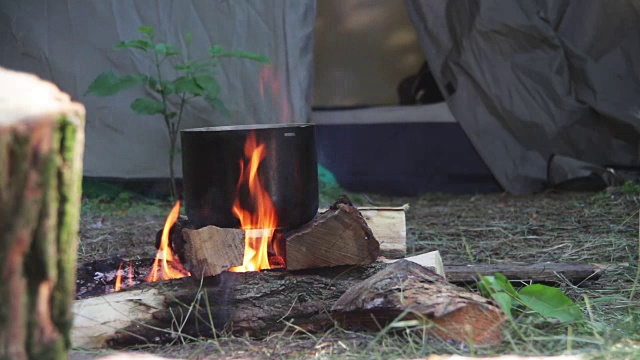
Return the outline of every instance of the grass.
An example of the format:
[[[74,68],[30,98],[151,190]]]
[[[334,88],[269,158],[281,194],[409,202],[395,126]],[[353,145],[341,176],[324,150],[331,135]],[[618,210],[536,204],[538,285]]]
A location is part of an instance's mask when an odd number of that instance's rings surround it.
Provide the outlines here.
[[[358,333],[336,328],[321,334],[308,334],[291,327],[286,331],[261,340],[220,335],[217,339],[203,339],[183,345],[146,347],[144,351],[175,357],[266,358],[317,358],[362,359],[416,358],[435,353],[474,355],[490,355],[512,353],[527,355],[550,355],[583,353],[594,359],[640,359],[640,340],[639,235],[640,186],[626,185],[612,191],[596,193],[548,193],[529,196],[492,195],[429,195],[412,198],[369,197],[377,205],[400,205],[409,202],[411,207],[407,213],[408,253],[413,254],[438,249],[446,263],[508,263],[554,261],[583,261],[602,264],[608,267],[600,280],[587,286],[577,287],[567,283],[559,284],[560,289],[578,304],[585,315],[585,321],[568,325],[558,324],[532,315],[519,318],[505,328],[506,340],[498,347],[478,347],[471,344],[452,344],[435,341],[417,330],[424,324],[406,323],[401,319],[377,333]],[[165,217],[171,205],[127,196],[123,198],[83,200],[81,259],[103,258],[123,250],[130,256],[148,256],[155,251],[147,249]],[[103,226],[95,226],[101,219]]]

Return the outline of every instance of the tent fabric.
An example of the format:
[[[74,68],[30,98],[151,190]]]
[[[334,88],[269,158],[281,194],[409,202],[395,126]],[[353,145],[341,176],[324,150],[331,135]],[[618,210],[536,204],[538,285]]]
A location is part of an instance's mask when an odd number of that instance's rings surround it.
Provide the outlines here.
[[[248,60],[225,59],[218,76],[223,92],[221,97],[233,115],[227,119],[203,102],[195,101],[185,114],[182,128],[238,124],[318,121],[327,124],[372,124],[386,131],[395,121],[412,126],[435,118],[445,126],[454,118],[462,127],[468,139],[504,189],[512,193],[532,193],[556,182],[566,183],[574,177],[602,176],[607,185],[611,173],[606,167],[640,167],[640,2],[633,0],[602,1],[592,0],[440,0],[396,0],[398,6],[405,6],[417,32],[428,63],[450,110],[444,112],[442,104],[410,107],[387,107],[311,114],[316,0],[192,0],[187,2],[154,0],[120,1],[84,0],[41,1],[37,0],[0,0],[0,66],[34,73],[53,82],[87,108],[85,175],[90,177],[151,178],[168,177],[167,156],[170,144],[162,118],[134,115],[129,106],[132,100],[150,92],[136,88],[112,97],[83,96],[89,84],[100,72],[111,69],[118,73],[147,72],[152,64],[138,51],[112,49],[118,41],[138,38],[136,29],[143,24],[157,27],[159,39],[185,50],[184,33],[193,33],[192,58],[207,57],[207,49],[216,43],[230,50],[243,50],[266,54],[273,64],[264,67]],[[440,152],[456,152],[452,144],[442,144]],[[179,156],[175,167],[179,175],[181,167]],[[371,41],[384,41],[373,36]]]
[[[195,101],[185,114],[182,128],[237,124],[292,122],[309,122],[310,114],[313,46],[313,28],[315,17],[315,2],[311,0],[246,0],[242,1],[204,0],[176,1],[148,0],[123,1],[85,0],[46,1],[36,0],[0,0],[0,65],[12,69],[34,73],[53,82],[87,107],[86,143],[84,175],[96,177],[139,178],[168,177],[169,140],[164,122],[161,117],[134,115],[129,106],[133,99],[151,93],[143,89],[133,89],[112,97],[83,96],[89,84],[100,73],[110,69],[117,73],[148,72],[152,64],[141,52],[133,50],[114,50],[113,46],[120,41],[140,38],[136,28],[143,25],[156,26],[159,40],[173,44],[181,51],[185,50],[185,34],[191,31],[193,38],[191,53],[193,59],[206,57],[209,46],[220,45],[230,50],[244,50],[264,54],[272,63],[267,67],[248,60],[224,59],[218,77],[222,90],[221,98],[232,114],[229,119],[216,112],[205,102]],[[176,169],[180,175],[181,164],[177,156]]]
[[[372,124],[397,123],[457,123],[446,103],[442,103],[423,105],[375,107],[358,109],[320,110],[313,111],[311,117],[311,122],[321,125]]]
[[[427,60],[453,114],[480,155],[503,187],[511,193],[528,193],[541,190],[550,179],[566,177],[547,174],[547,168],[566,174],[581,173],[570,168],[584,169],[585,162],[593,164],[604,173],[602,166],[640,166],[640,46],[640,3],[633,0],[606,1],[562,0],[515,1],[511,0],[468,1],[464,0],[433,1],[429,0],[406,0],[412,20],[416,26]],[[555,154],[564,159],[549,168],[548,162]]]

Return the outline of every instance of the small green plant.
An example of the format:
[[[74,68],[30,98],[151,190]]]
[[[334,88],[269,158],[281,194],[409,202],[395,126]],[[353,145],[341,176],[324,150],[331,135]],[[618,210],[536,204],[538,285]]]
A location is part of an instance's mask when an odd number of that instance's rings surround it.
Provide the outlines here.
[[[498,273],[493,276],[483,276],[477,284],[483,296],[490,298],[497,302],[506,314],[511,317],[518,313],[525,311],[532,311],[546,318],[555,319],[563,323],[567,323],[582,320],[583,315],[579,307],[560,290],[556,288],[539,284],[534,284],[526,286],[517,291],[503,274]]]
[[[639,195],[640,193],[640,184],[637,183],[633,181],[627,181],[622,185],[621,185],[620,189],[624,194],[631,195]]]
[[[90,84],[86,93],[98,96],[111,96],[125,90],[143,85],[157,95],[134,99],[130,106],[135,113],[143,115],[162,115],[169,135],[170,147],[168,160],[171,195],[175,201],[178,197],[175,179],[174,162],[177,151],[177,143],[184,108],[194,98],[203,98],[224,116],[229,116],[229,112],[220,98],[221,89],[214,72],[223,58],[239,58],[252,60],[261,63],[268,63],[266,56],[244,51],[227,51],[223,47],[216,45],[209,48],[209,58],[202,60],[192,60],[190,54],[192,39],[190,32],[185,35],[186,55],[178,51],[173,45],[156,41],[156,32],[154,27],[144,26],[138,29],[142,39],[122,41],[115,45],[115,49],[130,49],[142,51],[147,54],[153,65],[151,74],[136,73],[124,75],[118,75],[111,71],[104,71]],[[173,65],[169,59],[176,59]],[[176,105],[173,109],[170,104]]]

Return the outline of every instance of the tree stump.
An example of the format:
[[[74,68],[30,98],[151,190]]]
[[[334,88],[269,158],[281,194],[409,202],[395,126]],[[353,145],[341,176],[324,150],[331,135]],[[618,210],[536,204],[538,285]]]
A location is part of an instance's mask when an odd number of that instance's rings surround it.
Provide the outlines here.
[[[0,68],[0,267],[2,279],[0,287],[0,359],[66,359],[70,343],[70,331],[72,324],[71,306],[74,298],[83,154],[84,146],[84,106],[72,101],[54,85],[31,75]]]

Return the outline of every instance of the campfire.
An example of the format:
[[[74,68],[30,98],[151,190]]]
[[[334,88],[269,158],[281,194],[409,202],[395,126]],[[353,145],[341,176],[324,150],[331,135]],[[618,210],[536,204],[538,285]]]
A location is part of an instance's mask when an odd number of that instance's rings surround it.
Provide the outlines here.
[[[240,226],[244,233],[243,264],[227,268],[231,272],[246,272],[285,267],[283,250],[274,240],[274,235],[278,225],[277,214],[270,196],[260,181],[258,174],[261,162],[265,159],[266,155],[265,145],[257,140],[255,132],[251,132],[244,146],[244,158],[239,161],[240,169],[240,175],[236,187],[237,195],[233,205],[233,212],[240,222]],[[169,214],[162,230],[155,259],[147,277],[146,281],[151,282],[181,278],[192,274],[182,265],[179,255],[174,252],[170,243],[170,232],[179,217],[181,202],[177,201]],[[121,263],[116,276],[114,290],[118,291],[122,289],[123,263]],[[128,279],[126,286],[134,285],[133,264],[129,263]],[[240,193],[249,192],[251,204],[242,204]]]
[[[74,326],[74,344],[81,347],[112,346],[116,347],[142,343],[159,343],[173,341],[178,337],[194,338],[211,335],[220,331],[259,337],[293,326],[308,332],[325,331],[338,323],[345,328],[376,330],[402,316],[414,323],[421,323],[420,329],[447,341],[472,342],[477,345],[499,343],[503,336],[501,328],[507,317],[494,302],[453,284],[452,282],[472,282],[482,273],[523,274],[527,269],[500,269],[463,266],[445,269],[437,251],[401,260],[406,254],[405,208],[356,208],[345,195],[327,209],[317,211],[317,187],[314,197],[297,197],[311,201],[294,207],[290,193],[305,193],[299,175],[306,164],[293,162],[283,165],[274,159],[283,145],[275,146],[257,133],[267,128],[240,128],[246,136],[239,150],[231,186],[227,178],[205,178],[227,189],[233,196],[227,207],[208,202],[215,193],[225,203],[228,193],[207,187],[199,187],[202,181],[188,178],[196,175],[213,176],[206,168],[185,170],[187,199],[187,219],[180,216],[181,203],[177,202],[170,212],[158,238],[157,252],[150,269],[146,261],[119,262],[112,287],[100,295],[77,301],[74,310],[79,321]],[[546,273],[555,278],[557,273],[578,274],[593,278],[593,269],[559,268],[546,264],[544,269],[528,269],[537,276]],[[297,140],[292,128],[275,127],[279,139]],[[195,154],[201,149],[187,141],[184,154]],[[274,191],[286,178],[289,191]],[[109,283],[109,276],[101,272],[101,281]],[[301,214],[310,209],[314,211],[311,216]],[[317,167],[314,155],[311,167]]]
[[[369,316],[363,317],[357,294],[369,291],[380,284],[389,283],[388,277],[407,276],[406,281],[412,281],[414,291],[422,291],[425,284],[438,283],[438,292],[449,293],[459,308],[470,307],[475,317],[491,332],[477,341],[492,341],[499,333],[496,326],[504,320],[498,308],[476,295],[459,296],[458,289],[446,283],[441,275],[413,263],[400,262],[389,267],[378,259],[405,256],[404,209],[374,209],[368,218],[344,196],[323,212],[317,213],[317,183],[303,184],[299,172],[304,168],[313,168],[312,178],[318,179],[314,148],[310,164],[294,161],[281,167],[282,172],[272,173],[279,160],[274,158],[284,145],[272,142],[292,143],[300,147],[295,129],[280,125],[272,136],[258,135],[260,130],[273,131],[268,128],[242,128],[246,136],[238,156],[233,189],[234,197],[230,210],[235,220],[227,217],[226,208],[194,201],[194,190],[199,190],[192,176],[200,176],[202,172],[185,171],[185,185],[194,184],[195,189],[187,189],[187,214],[194,214],[195,221],[180,218],[180,202],[176,203],[168,215],[160,236],[157,253],[146,280],[150,283],[160,280],[173,284],[170,296],[164,294],[160,283],[149,291],[133,292],[144,284],[135,285],[133,264],[128,265],[127,286],[123,286],[123,262],[119,267],[112,296],[135,296],[136,302],[153,303],[153,330],[139,326],[140,319],[123,329],[121,324],[113,327],[122,329],[108,339],[111,345],[167,338],[175,335],[159,334],[155,330],[165,328],[165,321],[175,325],[175,316],[185,311],[172,308],[203,297],[194,293],[194,279],[213,281],[215,286],[205,288],[205,302],[190,310],[196,316],[181,325],[181,331],[198,336],[220,330],[245,333],[260,336],[282,327],[281,319],[295,319],[296,325],[309,331],[320,330],[338,321],[350,327],[371,327]],[[398,298],[366,305],[383,323],[402,313],[402,299]],[[387,238],[381,242],[373,232],[368,222],[375,223],[376,214],[385,212],[402,214],[399,230],[389,233],[385,231],[399,227],[391,221],[380,225],[380,233]],[[149,320],[149,308],[123,311]],[[297,201],[301,209],[311,209],[313,213],[305,214],[286,202],[288,197]],[[92,341],[85,333],[106,331],[101,328],[90,327],[77,342]],[[356,271],[338,281],[337,276],[345,273],[345,265]],[[193,153],[188,140],[182,142],[187,155]],[[299,284],[282,288],[282,276],[289,279],[286,283]],[[311,270],[313,275],[300,275],[295,270]],[[319,296],[316,300],[304,299],[303,294]],[[230,224],[237,220],[238,227],[216,226]],[[278,189],[284,179],[289,188]],[[390,241],[402,234],[400,243]],[[330,306],[334,307],[333,320],[329,315]],[[101,327],[113,322],[100,320]],[[257,303],[240,300],[254,298]],[[213,319],[208,323],[202,323],[200,319]],[[121,300],[111,298],[110,305]],[[469,334],[456,334],[461,339]],[[496,316],[494,320],[481,314]],[[478,298],[470,303],[469,296]],[[259,299],[267,299],[263,305]]]

